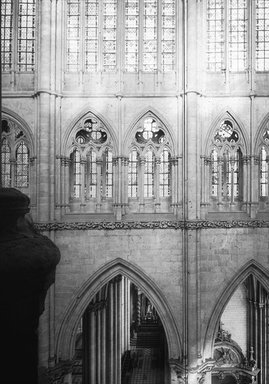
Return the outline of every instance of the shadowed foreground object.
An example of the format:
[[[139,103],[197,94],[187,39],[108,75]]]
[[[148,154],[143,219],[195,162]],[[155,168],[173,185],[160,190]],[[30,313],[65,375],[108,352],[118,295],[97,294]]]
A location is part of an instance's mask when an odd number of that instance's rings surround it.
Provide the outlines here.
[[[13,188],[1,188],[0,193],[0,318],[1,340],[1,355],[0,359],[1,373],[0,382],[4,384],[18,383],[37,384],[37,364],[38,360],[37,349],[37,332],[39,317],[44,309],[44,301],[48,289],[55,279],[55,269],[60,259],[60,252],[51,240],[35,231],[32,227],[30,217],[28,213],[30,200],[26,195]]]

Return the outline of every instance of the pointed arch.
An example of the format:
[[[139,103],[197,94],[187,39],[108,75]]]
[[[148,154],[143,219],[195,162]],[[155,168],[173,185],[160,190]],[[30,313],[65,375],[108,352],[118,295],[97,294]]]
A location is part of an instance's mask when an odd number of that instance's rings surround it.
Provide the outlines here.
[[[2,120],[8,119],[12,121],[18,126],[22,129],[21,130],[25,133],[25,137],[24,140],[28,146],[32,158],[33,157],[35,156],[35,148],[33,134],[31,129],[27,122],[16,113],[9,109],[10,108],[3,107],[2,110]]]
[[[61,146],[61,153],[66,155],[66,151],[68,151],[68,142],[76,124],[90,113],[96,117],[105,127],[108,131],[112,139],[115,154],[116,153],[118,153],[118,142],[117,137],[111,123],[98,111],[97,111],[93,108],[89,108],[89,106],[82,108],[82,110],[78,113],[77,113],[76,117],[68,120],[67,125],[67,130],[66,128],[64,135],[63,133],[63,138]]]
[[[266,126],[267,124],[269,127],[269,113],[267,113],[263,118],[260,123],[257,130],[254,140],[254,153],[259,156],[259,152],[262,145],[264,145],[262,141],[262,136]]]
[[[242,136],[242,140],[244,144],[245,155],[249,154],[250,148],[250,144],[249,142],[247,133],[244,127],[244,125],[238,116],[232,111],[230,107],[226,108],[224,108],[212,122],[205,138],[204,145],[204,153],[207,154],[209,153],[211,142],[211,140],[215,132],[217,127],[221,124],[222,120],[226,118],[232,120],[240,130]]]
[[[152,303],[156,309],[161,320],[166,334],[169,358],[181,359],[182,353],[181,343],[179,334],[174,317],[165,297],[158,286],[139,268],[135,265],[120,258],[118,258],[105,265],[91,276],[81,287],[76,293],[66,312],[60,328],[56,343],[56,353],[57,359],[72,359],[74,353],[75,343],[76,329],[81,318],[85,310],[95,295],[99,292],[102,287],[115,277],[120,274],[126,277],[142,290]]]
[[[173,155],[176,147],[175,146],[176,141],[175,136],[170,123],[167,121],[165,117],[161,115],[159,111],[158,111],[154,108],[150,106],[148,106],[140,112],[132,122],[126,132],[123,142],[123,151],[128,151],[132,141],[137,128],[137,125],[142,119],[147,117],[147,115],[150,115],[154,117],[159,121],[160,121],[168,136],[171,142],[170,144],[171,154]],[[129,153],[125,153],[126,157]]]
[[[239,285],[241,284],[251,275],[255,276],[259,282],[263,285],[264,289],[269,293],[269,271],[265,269],[262,265],[257,262],[256,260],[252,259],[244,265],[224,290],[217,301],[217,303],[214,308],[211,315],[206,332],[204,340],[204,359],[212,357],[212,352],[213,352],[215,336],[218,329],[218,324],[224,309],[233,294]]]

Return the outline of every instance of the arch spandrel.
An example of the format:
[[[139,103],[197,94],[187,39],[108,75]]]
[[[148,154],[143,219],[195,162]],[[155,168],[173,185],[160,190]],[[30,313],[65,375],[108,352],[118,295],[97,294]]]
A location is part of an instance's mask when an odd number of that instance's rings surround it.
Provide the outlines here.
[[[213,353],[214,347],[215,336],[217,332],[220,319],[224,309],[235,291],[238,287],[241,284],[251,275],[255,276],[259,282],[263,285],[264,289],[269,293],[269,271],[265,269],[262,265],[257,262],[256,260],[252,259],[242,267],[240,271],[237,272],[235,276],[226,287],[220,296],[212,312],[205,334],[203,350],[203,356],[204,360],[211,358]]]
[[[170,359],[177,359],[181,360],[182,354],[182,350],[180,336],[171,310],[163,294],[155,283],[139,268],[133,264],[122,259],[118,258],[105,265],[91,276],[82,286],[77,292],[66,312],[60,327],[56,345],[56,355],[58,360],[70,360],[73,358],[75,346],[76,330],[80,320],[85,310],[95,295],[111,280],[119,274],[125,276],[139,288],[149,299],[155,307],[162,322],[166,334],[168,349],[168,354]]]

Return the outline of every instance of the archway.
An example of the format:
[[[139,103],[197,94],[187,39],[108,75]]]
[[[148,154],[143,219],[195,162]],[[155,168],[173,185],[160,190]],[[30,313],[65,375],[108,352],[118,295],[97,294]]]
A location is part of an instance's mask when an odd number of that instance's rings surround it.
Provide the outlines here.
[[[265,269],[260,267],[256,261],[252,260],[243,267],[240,272],[222,294],[212,314],[206,336],[211,333],[211,339],[205,339],[204,358],[212,357],[215,362],[212,371],[212,379],[217,383],[218,378],[230,380],[232,376],[237,377],[246,377],[246,382],[254,378],[258,384],[267,384],[268,380],[269,356],[268,350],[269,318],[268,314],[269,292],[269,275]]]
[[[140,269],[136,266],[122,259],[116,259],[104,266],[91,277],[81,288],[77,293],[66,313],[57,339],[57,351],[56,349],[57,360],[72,360],[75,355],[76,337],[77,331],[84,313],[92,302],[100,295],[109,294],[106,290],[110,282],[120,276],[128,280],[142,292],[156,310],[161,323],[164,329],[164,333],[167,343],[167,360],[172,359],[181,360],[181,346],[180,339],[172,312],[164,296],[156,284]]]

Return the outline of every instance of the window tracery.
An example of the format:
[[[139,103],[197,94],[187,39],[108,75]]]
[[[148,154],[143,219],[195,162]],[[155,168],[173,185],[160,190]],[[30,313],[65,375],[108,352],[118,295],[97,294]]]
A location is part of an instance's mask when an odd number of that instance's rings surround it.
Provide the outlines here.
[[[166,199],[170,197],[171,191],[171,149],[169,140],[165,129],[159,120],[153,114],[149,114],[140,121],[137,126],[129,155],[128,176],[128,195],[129,199],[138,199],[141,207],[150,199],[156,205],[160,205],[162,199]]]
[[[14,121],[8,118],[4,118],[2,121],[2,131],[1,154],[1,161],[2,183],[2,187],[14,187],[23,190],[24,193],[28,193],[30,181],[30,153],[28,140],[22,128]]]
[[[218,205],[232,205],[243,201],[243,150],[244,148],[242,136],[240,132],[233,121],[227,118],[222,121],[215,132],[211,143],[210,154],[210,194],[212,202]]]
[[[71,204],[77,202],[80,207],[84,205],[92,211],[97,210],[97,205],[100,207],[105,200],[112,198],[113,180],[113,161],[112,142],[108,132],[100,120],[93,115],[89,114],[77,124],[74,130],[74,136],[72,140],[70,154],[70,200]],[[73,204],[74,209],[78,208]]]

